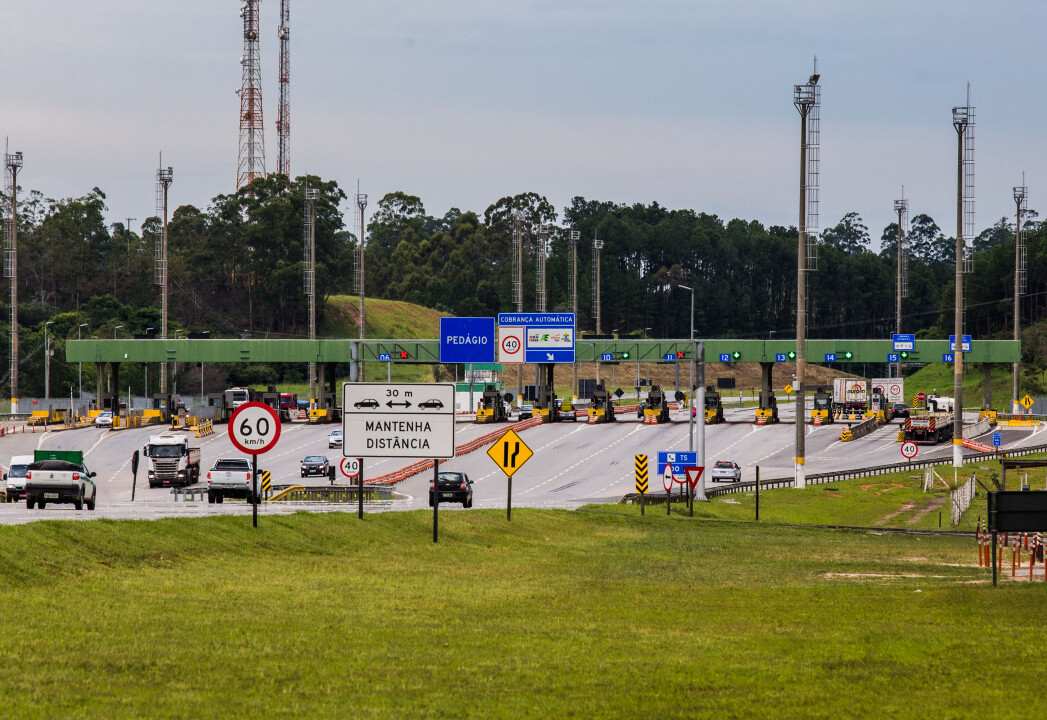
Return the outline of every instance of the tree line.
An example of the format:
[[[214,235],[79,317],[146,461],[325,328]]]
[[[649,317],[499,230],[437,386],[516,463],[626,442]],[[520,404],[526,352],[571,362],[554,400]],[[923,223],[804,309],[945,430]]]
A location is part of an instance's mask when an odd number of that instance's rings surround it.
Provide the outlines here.
[[[487,316],[514,308],[514,237],[522,238],[523,311],[536,310],[538,258],[543,253],[548,311],[569,311],[576,296],[579,332],[594,332],[594,240],[600,240],[601,332],[651,337],[687,337],[691,324],[691,294],[679,285],[695,288],[695,333],[705,337],[792,337],[795,329],[797,229],[689,210],[670,210],[656,203],[627,205],[575,197],[561,213],[541,194],[524,193],[499,199],[480,213],[453,208],[441,217],[428,215],[420,198],[400,191],[383,196],[369,220],[365,242],[367,296],[413,302],[451,314]],[[303,291],[305,190],[316,190],[316,288],[320,318],[330,295],[353,293],[358,238],[347,228],[342,207],[348,198],[336,182],[311,176],[270,175],[233,194],[215,196],[206,209],[184,204],[170,215],[168,238],[170,331],[209,332],[211,337],[302,337],[308,334],[306,297]],[[79,336],[111,337],[120,325],[123,337],[158,330],[160,323],[155,261],[162,220],[151,216],[137,232],[119,222],[107,225],[104,191],[94,188],[83,197],[54,200],[32,190],[18,203],[18,274],[22,394],[42,394],[43,324],[58,341],[51,388],[71,386],[77,370],[61,363],[63,339]],[[816,271],[808,275],[809,337],[883,338],[895,331],[896,222],[883,229],[877,249],[859,213],[851,212],[821,234]],[[952,330],[955,244],[927,214],[916,213],[905,241],[908,296],[902,301],[903,331],[926,337],[946,337]],[[1010,337],[1015,249],[1014,221],[1003,217],[973,239],[973,273],[966,279],[967,329],[978,338]],[[1047,316],[1047,231],[1032,212],[1022,222],[1028,249],[1028,291],[1022,298],[1022,318],[1029,324]],[[9,322],[0,322],[0,361],[5,374],[9,365]],[[1027,360],[1038,368],[1045,361],[1033,342],[1027,349]],[[226,369],[233,379],[252,381],[251,368]],[[303,371],[280,369],[272,379],[284,380]],[[5,320],[11,316],[6,292],[0,300]],[[572,262],[578,269],[572,295]]]

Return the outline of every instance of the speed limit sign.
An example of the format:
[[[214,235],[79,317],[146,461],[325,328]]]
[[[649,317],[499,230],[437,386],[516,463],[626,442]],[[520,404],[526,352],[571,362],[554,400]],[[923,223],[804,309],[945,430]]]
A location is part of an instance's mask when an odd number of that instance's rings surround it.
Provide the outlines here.
[[[901,445],[901,454],[907,459],[911,459],[917,455],[918,447],[915,442],[907,441]]]
[[[341,473],[348,478],[354,478],[359,474],[361,464],[359,458],[354,458],[346,457],[341,460],[340,465]]]
[[[249,455],[256,455],[266,453],[274,447],[280,436],[281,430],[280,420],[275,410],[265,403],[251,402],[241,405],[232,415],[228,423],[228,429],[230,440],[237,449]]]

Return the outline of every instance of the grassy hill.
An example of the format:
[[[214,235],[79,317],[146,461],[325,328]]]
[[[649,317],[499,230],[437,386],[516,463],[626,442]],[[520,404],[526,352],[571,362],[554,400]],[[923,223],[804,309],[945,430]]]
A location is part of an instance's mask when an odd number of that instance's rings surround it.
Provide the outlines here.
[[[932,393],[945,396],[953,396],[954,380],[952,364],[942,363],[931,363],[905,378],[905,389],[908,403],[917,392]],[[1011,365],[994,365],[992,373],[992,406],[999,411],[1009,413],[1012,390]],[[981,365],[969,364],[964,367],[963,381],[964,395],[963,405],[967,408],[981,407],[984,396],[984,371]],[[1020,383],[1019,388],[1021,394],[1028,392],[1035,396],[1039,388],[1027,388]]]

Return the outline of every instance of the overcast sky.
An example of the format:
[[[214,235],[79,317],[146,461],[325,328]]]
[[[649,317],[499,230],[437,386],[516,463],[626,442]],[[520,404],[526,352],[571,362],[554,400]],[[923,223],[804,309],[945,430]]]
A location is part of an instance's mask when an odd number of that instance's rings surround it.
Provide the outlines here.
[[[373,206],[382,195],[398,189],[421,197],[429,214],[440,216],[451,207],[480,212],[503,196],[532,191],[548,196],[560,213],[573,196],[621,203],[650,202],[775,224],[796,224],[800,117],[792,104],[793,84],[806,82],[817,53],[822,87],[821,225],[830,227],[851,209],[863,216],[876,245],[903,185],[913,213],[928,212],[948,235],[955,234],[956,144],[950,109],[965,102],[968,80],[977,114],[977,229],[1014,212],[1012,189],[1026,172],[1031,209],[1047,209],[1044,134],[1045,2],[807,0],[515,0],[384,0],[366,3],[293,0],[291,8],[291,174],[315,173],[353,192],[358,177]],[[0,0],[0,132],[26,157],[19,184],[52,197],[81,196],[97,185],[107,194],[110,221],[135,216],[134,229],[155,212],[154,187],[159,151],[174,169],[171,201],[205,208],[215,195],[236,190],[242,31],[238,0],[34,0]],[[261,45],[267,170],[275,170],[279,0],[262,0]]]

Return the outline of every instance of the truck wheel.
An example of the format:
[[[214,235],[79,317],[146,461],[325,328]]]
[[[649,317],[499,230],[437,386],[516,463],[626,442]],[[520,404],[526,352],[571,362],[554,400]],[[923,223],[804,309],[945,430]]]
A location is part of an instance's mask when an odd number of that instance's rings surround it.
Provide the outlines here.
[[[46,506],[46,502],[42,499],[38,501],[38,506],[41,510],[45,508]]]
[[[86,506],[89,511],[94,511],[96,506],[96,495],[86,502]]]
[[[214,495],[213,495],[209,492],[207,495],[207,499],[209,504],[214,504],[216,500],[215,499]]]
[[[215,498],[215,502],[219,504],[223,503],[224,496],[219,495]]]
[[[74,506],[75,510],[80,511],[83,509],[83,493],[82,489],[80,494],[74,501]]]
[[[35,502],[31,497],[27,495],[26,501],[27,503],[27,508],[31,510],[32,509],[34,508]]]

